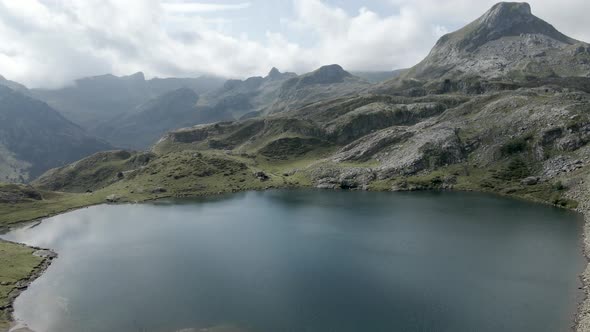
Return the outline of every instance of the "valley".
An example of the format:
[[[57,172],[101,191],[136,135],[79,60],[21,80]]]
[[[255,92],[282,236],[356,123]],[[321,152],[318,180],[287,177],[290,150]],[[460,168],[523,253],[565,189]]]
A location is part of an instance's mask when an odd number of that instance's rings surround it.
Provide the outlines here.
[[[4,232],[29,222],[94,205],[138,203],[172,198],[207,197],[239,192],[284,189],[354,190],[379,192],[434,191],[484,192],[574,210],[590,217],[590,45],[564,35],[548,23],[533,15],[527,3],[499,3],[466,27],[442,37],[424,60],[408,70],[369,74],[360,72],[356,75],[337,65],[327,65],[307,74],[283,73],[274,68],[264,77],[225,81],[215,78],[146,80],[142,73],[126,77],[105,76],[79,80],[75,86],[54,91],[30,90],[15,82],[0,79],[0,124],[0,182],[0,225]],[[7,284],[0,300],[5,301],[21,279],[26,279],[39,260],[31,261],[26,248],[1,242],[0,257],[23,267]],[[590,331],[590,300],[580,304],[575,331]],[[44,126],[51,124],[51,130],[39,129],[30,117],[15,121],[24,109],[44,118]],[[585,253],[590,255],[590,226],[585,225]],[[8,320],[13,309],[10,304],[0,307],[3,319]],[[582,275],[583,291],[588,295],[589,270]]]

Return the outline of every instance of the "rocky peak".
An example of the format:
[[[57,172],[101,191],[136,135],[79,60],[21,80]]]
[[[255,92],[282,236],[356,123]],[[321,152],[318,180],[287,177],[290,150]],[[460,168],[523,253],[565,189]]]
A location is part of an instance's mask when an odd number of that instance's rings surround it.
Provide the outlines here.
[[[577,76],[587,72],[586,68],[573,68],[567,59],[568,49],[576,44],[583,44],[561,33],[550,24],[532,14],[531,7],[528,3],[502,2],[495,5],[476,20],[459,30],[448,34],[440,38],[426,59],[409,71],[406,77],[433,79],[443,76],[472,75],[487,77],[501,77],[512,71],[521,71],[522,76],[553,75]]]
[[[441,38],[436,45],[434,51],[438,48],[450,47],[458,50],[470,52],[487,43],[505,37],[527,35],[539,35],[547,37],[566,44],[572,44],[577,42],[556,30],[553,26],[537,17],[532,14],[531,7],[528,3],[506,2],[502,2],[495,5],[482,16],[467,26],[455,32],[446,35]]]
[[[491,26],[497,26],[503,23],[511,24],[515,22],[526,22],[534,19],[532,12],[531,7],[528,3],[508,2],[500,2],[494,6],[480,18],[483,24],[487,24]]]
[[[275,67],[273,67],[268,74],[267,77],[268,78],[272,80],[281,79],[282,77],[282,73]]]
[[[328,84],[339,83],[343,82],[345,78],[352,77],[352,75],[346,71],[339,65],[335,64],[321,67],[315,71],[301,77],[302,83],[306,85],[309,84]]]
[[[135,81],[145,81],[145,76],[143,72],[137,72],[137,73],[127,76],[122,77],[122,78]]]

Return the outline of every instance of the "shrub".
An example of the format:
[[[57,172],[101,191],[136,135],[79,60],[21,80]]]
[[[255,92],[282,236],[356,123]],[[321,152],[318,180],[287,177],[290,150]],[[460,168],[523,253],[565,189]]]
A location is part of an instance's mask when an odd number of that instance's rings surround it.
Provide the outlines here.
[[[527,149],[528,145],[526,139],[524,138],[518,138],[509,141],[503,145],[500,149],[502,156],[508,156],[523,152]]]
[[[507,180],[516,180],[524,178],[531,174],[530,169],[526,162],[521,158],[514,158],[509,162],[507,166],[502,169],[496,176],[498,179]]]

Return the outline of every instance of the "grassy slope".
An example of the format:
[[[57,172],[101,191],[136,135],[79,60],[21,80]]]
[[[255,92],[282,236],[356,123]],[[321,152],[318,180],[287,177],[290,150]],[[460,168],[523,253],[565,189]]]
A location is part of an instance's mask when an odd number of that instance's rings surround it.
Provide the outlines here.
[[[23,246],[10,243],[0,242],[0,309],[0,325],[0,330],[8,328],[10,312],[4,308],[10,305],[10,293],[15,291],[17,282],[22,280],[26,280],[35,268],[39,266],[43,261],[43,259],[32,255],[34,249]]]

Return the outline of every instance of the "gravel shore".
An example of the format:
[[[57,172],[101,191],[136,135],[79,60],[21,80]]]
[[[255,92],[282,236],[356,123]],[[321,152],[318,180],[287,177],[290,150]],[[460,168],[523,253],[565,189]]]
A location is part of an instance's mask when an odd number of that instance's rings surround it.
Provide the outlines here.
[[[583,238],[584,246],[584,254],[590,263],[590,183],[585,178],[575,180],[576,184],[569,194],[569,197],[579,202],[579,206],[576,210],[584,215],[585,221]],[[579,305],[575,323],[575,332],[590,332],[590,265],[589,263],[580,277],[583,284],[583,289],[585,298]]]

